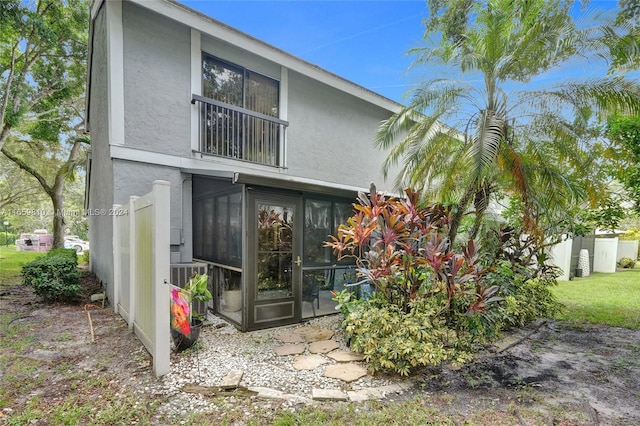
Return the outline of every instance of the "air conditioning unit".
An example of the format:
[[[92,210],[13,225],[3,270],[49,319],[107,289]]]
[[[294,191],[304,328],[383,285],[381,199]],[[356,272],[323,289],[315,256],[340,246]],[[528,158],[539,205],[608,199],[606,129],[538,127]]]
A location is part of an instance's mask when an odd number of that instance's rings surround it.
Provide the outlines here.
[[[171,284],[183,288],[194,273],[203,274],[208,274],[208,265],[205,263],[180,263],[178,264],[171,264]],[[196,312],[206,317],[208,307],[213,309],[212,300],[209,307],[206,302],[194,302],[193,307]],[[208,285],[210,292],[212,289],[212,285],[211,278],[209,275],[209,281]]]

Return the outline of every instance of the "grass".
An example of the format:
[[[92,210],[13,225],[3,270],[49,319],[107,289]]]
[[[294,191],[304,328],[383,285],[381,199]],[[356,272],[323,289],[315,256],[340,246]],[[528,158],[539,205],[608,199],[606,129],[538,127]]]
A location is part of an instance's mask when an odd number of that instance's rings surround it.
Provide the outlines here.
[[[640,329],[640,268],[623,270],[615,273],[594,273],[584,278],[577,278],[572,281],[562,282],[551,290],[566,307],[562,313],[558,315],[558,319],[566,320],[574,322],[586,322],[611,326],[623,327],[631,329]]]
[[[17,284],[20,279],[22,266],[27,263],[44,254],[40,252],[18,252],[13,244],[8,246],[0,246],[0,285],[13,284]]]

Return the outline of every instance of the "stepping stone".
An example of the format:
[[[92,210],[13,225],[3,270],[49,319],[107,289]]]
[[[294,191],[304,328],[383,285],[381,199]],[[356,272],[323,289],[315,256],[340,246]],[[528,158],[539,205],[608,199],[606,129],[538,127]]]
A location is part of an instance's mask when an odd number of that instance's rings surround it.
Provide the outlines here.
[[[316,329],[318,330],[313,330],[300,334],[303,334],[307,342],[311,343],[312,342],[322,341],[331,339],[335,333],[333,331],[325,329]]]
[[[299,334],[304,336],[308,333],[317,331],[321,329],[320,327],[316,326],[302,326],[304,327],[300,327],[293,330],[296,334]]]
[[[327,353],[339,348],[339,344],[332,340],[325,340],[321,341],[314,342],[309,344],[309,352],[314,353]]]
[[[328,362],[326,358],[320,355],[302,355],[304,356],[299,356],[294,359],[293,363],[293,367],[297,370],[311,370],[316,368]]]
[[[225,389],[235,389],[238,387],[243,376],[243,370],[233,370],[228,373],[222,380],[220,388]]]
[[[347,401],[348,399],[347,395],[341,390],[337,389],[316,389],[315,387],[312,391],[312,399],[320,401]]]
[[[365,388],[360,390],[354,391],[347,391],[348,397],[351,402],[358,402],[376,399],[383,399],[383,393],[379,389],[375,388]]]
[[[286,399],[285,393],[279,390],[274,389],[266,387],[250,387],[247,389],[253,392],[257,392],[259,397],[275,399]]]
[[[338,362],[343,362],[362,361],[365,357],[361,354],[349,351],[336,350],[326,355]]]
[[[363,367],[356,364],[348,363],[342,363],[328,366],[325,370],[324,375],[326,377],[338,379],[347,382],[351,382],[356,380],[367,375],[367,370]]]
[[[295,333],[280,333],[273,336],[274,339],[278,340],[283,343],[303,343],[305,340],[303,336],[299,334]]]
[[[275,389],[264,387],[249,387],[248,391],[252,392],[256,392],[260,398],[273,399],[284,400],[289,401],[295,403],[304,404],[308,404],[312,402],[308,398],[297,395],[284,393],[284,392]]]
[[[296,355],[304,353],[306,348],[304,344],[285,344],[274,349],[274,352],[279,356]]]

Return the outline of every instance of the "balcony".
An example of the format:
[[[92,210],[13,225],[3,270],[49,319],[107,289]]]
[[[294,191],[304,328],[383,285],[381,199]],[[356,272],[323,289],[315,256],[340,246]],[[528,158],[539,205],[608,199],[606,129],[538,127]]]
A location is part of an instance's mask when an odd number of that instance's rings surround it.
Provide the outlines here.
[[[221,102],[194,94],[191,102],[199,106],[199,152],[210,155],[241,160],[259,164],[277,167],[284,167],[284,150],[285,133],[288,122],[280,119]]]

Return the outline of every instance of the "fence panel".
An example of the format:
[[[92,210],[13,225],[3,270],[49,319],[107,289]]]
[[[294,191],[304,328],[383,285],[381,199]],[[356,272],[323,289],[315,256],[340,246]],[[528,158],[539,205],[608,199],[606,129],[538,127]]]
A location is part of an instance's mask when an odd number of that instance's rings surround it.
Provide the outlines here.
[[[562,270],[562,275],[556,279],[560,281],[567,281],[570,279],[572,270],[571,267],[572,250],[573,240],[569,238],[553,246],[549,250],[550,260],[547,262],[558,267]]]
[[[621,240],[618,242],[618,246],[616,259],[617,263],[620,259],[625,258],[638,259],[638,248],[639,240]]]
[[[131,322],[130,313],[131,309],[130,300],[131,302],[130,273],[130,222],[129,211],[126,207],[115,205],[113,211],[118,213],[113,216],[114,241],[114,310],[123,317],[128,324]]]
[[[130,197],[128,213],[119,212],[114,222],[114,276],[116,281],[114,289],[114,307],[127,321],[131,328],[153,357],[153,370],[156,376],[167,374],[170,369],[169,287],[165,284],[170,281],[170,249],[169,240],[170,218],[170,184],[164,181],[154,181],[152,192],[142,197]]]
[[[153,292],[153,242],[152,235],[153,207],[152,200],[143,197],[135,203],[136,226],[135,233],[136,256],[134,261],[136,262],[135,289],[136,292],[134,326],[139,337],[148,348],[152,345],[152,336],[153,332],[152,317],[152,304],[151,304]]]
[[[594,261],[593,272],[602,272],[611,273],[616,272],[616,261],[618,242],[618,237],[614,238],[596,238],[594,249]]]

